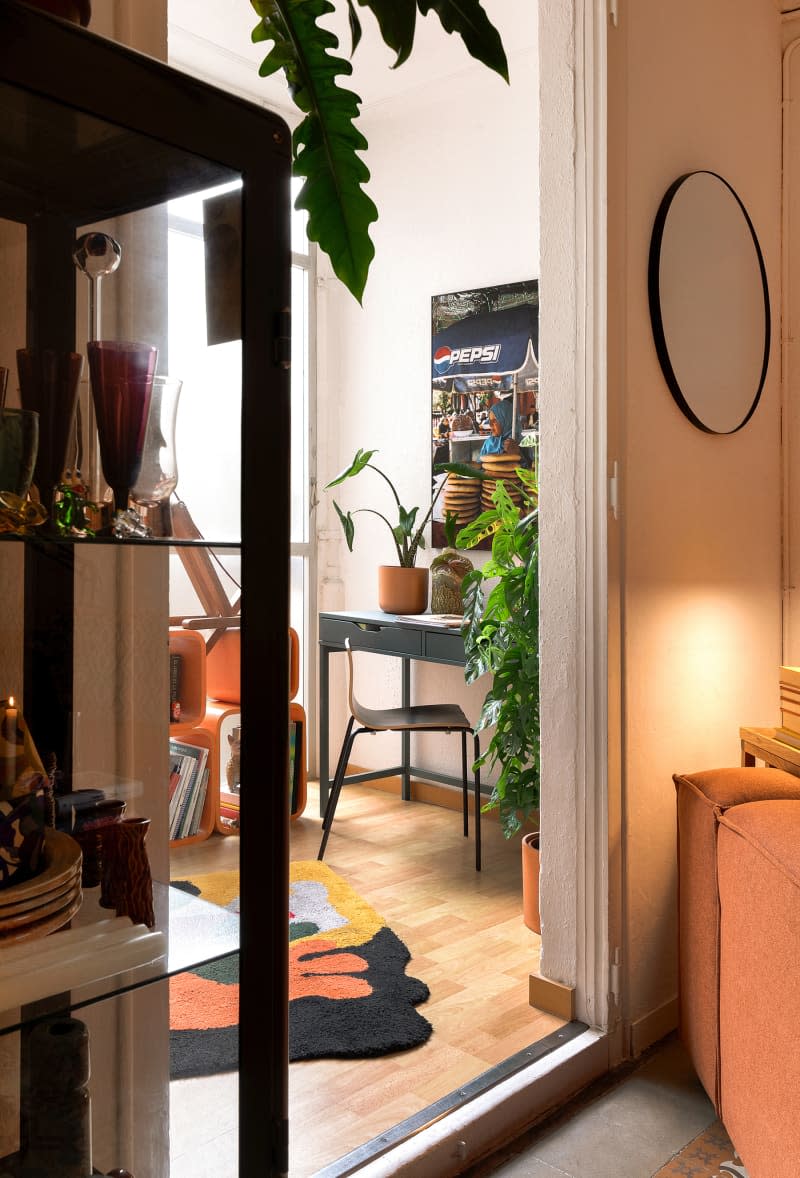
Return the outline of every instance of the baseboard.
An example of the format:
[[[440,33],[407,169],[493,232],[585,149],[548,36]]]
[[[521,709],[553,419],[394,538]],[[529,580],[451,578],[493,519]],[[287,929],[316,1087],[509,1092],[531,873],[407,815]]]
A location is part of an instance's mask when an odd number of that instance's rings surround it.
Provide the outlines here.
[[[460,812],[462,807],[462,795],[459,787],[411,779],[411,796],[414,801],[435,805]],[[388,776],[361,783],[365,786],[397,796],[401,795],[401,778],[397,776]],[[482,812],[482,821],[498,821],[498,810]],[[370,771],[348,763],[347,772],[351,775]],[[469,805],[470,813],[474,810],[472,793],[470,786]]]
[[[630,1057],[636,1059],[648,1048],[663,1038],[678,1027],[679,1015],[678,999],[676,995],[654,1010],[629,1024],[629,1037]]]
[[[575,1017],[575,988],[550,980],[537,973],[531,973],[529,977],[529,1004],[537,1009],[546,1013],[550,1013],[567,1021],[572,1021]]]

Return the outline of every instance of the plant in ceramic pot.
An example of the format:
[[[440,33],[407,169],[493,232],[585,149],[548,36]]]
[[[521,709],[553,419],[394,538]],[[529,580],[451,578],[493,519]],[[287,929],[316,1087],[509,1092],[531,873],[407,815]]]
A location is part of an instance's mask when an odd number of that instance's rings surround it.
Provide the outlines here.
[[[403,506],[394,484],[387,474],[371,461],[377,451],[359,449],[348,467],[327,484],[326,491],[369,469],[379,476],[389,488],[397,513],[397,522],[393,523],[381,511],[368,507],[345,512],[334,499],[334,507],[341,522],[349,551],[353,550],[355,531],[354,515],[365,513],[375,515],[386,525],[392,537],[397,558],[396,565],[380,565],[378,571],[380,608],[386,612],[398,614],[420,613],[426,609],[428,597],[429,571],[427,567],[416,567],[417,554],[426,547],[424,532],[446,479],[441,481],[423,518],[418,522],[420,507],[408,509]],[[462,474],[471,469],[462,464],[444,464],[436,470]]]
[[[445,515],[444,530],[446,546],[431,562],[431,612],[435,614],[463,614],[463,583],[466,576],[474,567],[472,561],[456,548],[456,536],[458,529],[457,517],[448,510]]]
[[[488,672],[492,677],[476,726],[478,731],[494,726],[494,732],[479,761],[500,770],[485,810],[498,809],[504,835],[509,838],[523,830],[523,892],[527,900],[526,924],[538,932],[538,828],[538,812],[540,788],[538,525],[538,492],[536,474],[521,466],[515,474],[522,486],[522,505],[514,504],[501,481],[492,494],[493,507],[458,533],[458,547],[469,548],[491,535],[492,549],[488,562],[466,575],[463,586],[464,608],[465,677],[469,684]]]

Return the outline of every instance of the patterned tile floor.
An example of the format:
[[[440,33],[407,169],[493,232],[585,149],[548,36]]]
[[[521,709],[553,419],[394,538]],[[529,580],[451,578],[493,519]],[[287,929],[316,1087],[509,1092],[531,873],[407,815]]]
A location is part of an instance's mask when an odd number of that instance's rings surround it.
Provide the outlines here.
[[[557,1117],[514,1142],[501,1153],[470,1171],[471,1178],[491,1175],[500,1178],[747,1178],[746,1172],[676,1037],[671,1037],[618,1082],[599,1084],[572,1107],[561,1110]]]

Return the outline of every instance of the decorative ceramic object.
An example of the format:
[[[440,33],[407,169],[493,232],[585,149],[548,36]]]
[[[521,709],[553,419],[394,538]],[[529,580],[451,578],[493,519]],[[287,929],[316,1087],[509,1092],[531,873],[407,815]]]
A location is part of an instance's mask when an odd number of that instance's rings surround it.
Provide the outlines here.
[[[523,918],[525,924],[530,930],[541,934],[541,925],[539,907],[539,880],[540,858],[539,844],[540,840],[539,832],[532,832],[523,836],[521,843],[522,853]]]
[[[103,907],[115,909],[118,916],[129,916],[134,924],[142,923],[150,927],[155,926],[152,879],[145,843],[150,823],[150,818],[125,818],[104,828],[102,843],[101,893],[99,904]]]
[[[404,567],[393,565],[378,566],[378,599],[380,609],[389,614],[415,614],[424,612],[427,606],[428,596],[429,572],[428,568]]]
[[[452,614],[457,615],[463,613],[462,582],[467,573],[473,570],[473,563],[466,557],[453,548],[446,548],[431,562],[431,612],[435,614]]]
[[[28,1061],[28,1099],[23,1114],[25,1145],[23,1149],[21,1174],[31,1176],[46,1175],[50,1178],[86,1178],[93,1173],[91,1141],[91,1104],[88,1086],[90,1069],[88,1029],[82,1021],[66,1016],[59,1016],[33,1026],[27,1043]]]

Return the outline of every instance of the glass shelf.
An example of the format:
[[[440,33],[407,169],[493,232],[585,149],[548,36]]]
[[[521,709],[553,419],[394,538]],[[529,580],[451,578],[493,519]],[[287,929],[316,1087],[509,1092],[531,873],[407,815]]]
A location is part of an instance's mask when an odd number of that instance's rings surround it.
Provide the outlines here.
[[[0,1036],[14,1032],[43,1018],[41,1004],[49,997],[63,997],[65,1006],[74,1011],[236,953],[240,947],[238,916],[172,886],[154,883],[155,932],[164,936],[166,952],[154,960],[99,979],[89,976],[86,981],[65,991],[63,985],[56,985],[50,995],[42,995],[32,1002],[0,1012]],[[99,906],[99,888],[85,890],[81,908],[71,923],[70,929],[89,930],[92,925],[109,920],[114,914]],[[57,949],[60,933],[56,932],[28,945]],[[64,950],[64,969],[72,954]],[[90,972],[93,964],[86,956],[85,969]],[[127,920],[132,935],[136,928]]]

